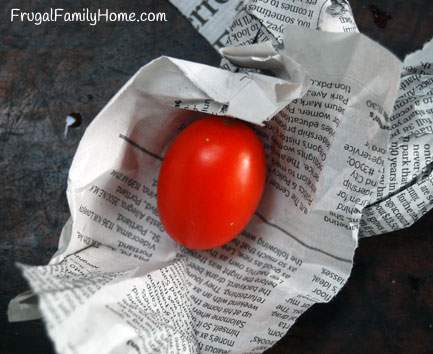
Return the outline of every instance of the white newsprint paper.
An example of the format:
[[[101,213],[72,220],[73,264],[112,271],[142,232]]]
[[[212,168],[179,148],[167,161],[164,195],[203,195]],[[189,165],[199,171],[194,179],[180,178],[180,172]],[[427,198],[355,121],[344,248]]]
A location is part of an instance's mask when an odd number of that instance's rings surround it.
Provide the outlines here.
[[[405,131],[408,121],[392,109],[399,93],[401,62],[389,52],[357,31],[347,1],[212,1],[172,1],[221,52],[228,68],[244,68],[235,72],[167,57],[158,58],[140,69],[110,101],[89,126],[77,150],[69,175],[67,193],[71,216],[61,234],[58,251],[47,266],[18,265],[33,290],[14,299],[9,306],[9,320],[24,320],[42,316],[57,352],[62,354],[123,353],[261,353],[279,340],[302,313],[315,303],[330,301],[344,285],[350,274],[362,224],[364,235],[387,231],[375,229],[384,221],[377,207],[401,194],[410,197],[418,181],[420,191],[430,182],[427,152],[419,150],[419,173],[405,180],[399,179],[392,190],[388,184],[394,141],[405,142],[413,155],[417,145],[428,144],[428,124]],[[190,251],[178,245],[169,238],[159,220],[156,204],[156,183],[167,146],[184,127],[203,113],[232,116],[253,123],[266,149],[268,165],[267,186],[260,206],[246,229],[230,244],[208,251]],[[411,82],[420,101],[432,94],[420,82],[428,82],[424,56],[419,53],[407,60],[404,73],[422,76],[417,83]],[[250,20],[260,22],[250,41],[228,37]],[[227,29],[223,46],[215,43]],[[407,156],[399,150],[396,161],[403,161]],[[214,14],[206,21],[204,9]],[[424,211],[431,204],[426,196]]]

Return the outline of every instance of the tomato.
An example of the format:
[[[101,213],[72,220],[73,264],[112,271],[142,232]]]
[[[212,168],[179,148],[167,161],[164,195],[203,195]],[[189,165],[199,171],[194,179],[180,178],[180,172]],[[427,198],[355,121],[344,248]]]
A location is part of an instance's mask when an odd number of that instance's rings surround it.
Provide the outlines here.
[[[168,149],[161,167],[157,189],[157,200],[160,219],[168,234],[179,243],[191,249],[208,249],[220,246],[232,240],[248,223],[256,209],[263,193],[266,174],[266,163],[263,145],[255,133],[245,122],[232,118],[208,116],[192,123],[179,134]]]

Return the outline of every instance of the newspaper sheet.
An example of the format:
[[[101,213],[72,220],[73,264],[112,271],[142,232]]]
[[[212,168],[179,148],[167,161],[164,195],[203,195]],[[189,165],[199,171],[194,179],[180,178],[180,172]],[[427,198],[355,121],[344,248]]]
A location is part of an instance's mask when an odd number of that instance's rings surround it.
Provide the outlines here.
[[[70,171],[67,192],[71,216],[61,235],[58,251],[47,266],[19,265],[33,292],[39,297],[39,308],[58,353],[259,353],[269,348],[284,335],[299,316],[316,302],[329,302],[348,280],[358,239],[360,222],[376,216],[375,206],[396,195],[395,189],[380,192],[381,183],[386,180],[390,149],[395,138],[393,106],[398,93],[401,68],[400,61],[380,46],[357,32],[347,1],[267,1],[233,2],[196,0],[177,5],[190,18],[190,11],[211,7],[220,14],[208,29],[198,28],[213,44],[227,28],[226,42],[234,30],[244,31],[249,39],[251,34],[241,29],[243,24],[259,23],[250,41],[232,36],[232,47],[220,49],[230,66],[264,70],[269,76],[248,71],[232,72],[176,59],[162,57],[145,66],[125,85],[92,122],[81,142]],[[263,200],[249,225],[239,237],[221,248],[200,252],[183,249],[168,237],[159,221],[156,205],[156,184],[159,168],[169,141],[201,112],[233,116],[255,123],[266,150],[269,168],[267,185]],[[38,317],[33,296],[27,293],[11,302],[8,315],[12,321]],[[425,59],[419,54],[405,69],[409,76]],[[429,160],[424,158],[418,180],[427,180]],[[287,20],[278,14],[295,18],[294,23],[280,31],[276,26]],[[404,138],[428,139],[429,134],[415,133]],[[407,183],[400,181],[399,191],[404,191]],[[422,97],[428,97],[428,87]]]

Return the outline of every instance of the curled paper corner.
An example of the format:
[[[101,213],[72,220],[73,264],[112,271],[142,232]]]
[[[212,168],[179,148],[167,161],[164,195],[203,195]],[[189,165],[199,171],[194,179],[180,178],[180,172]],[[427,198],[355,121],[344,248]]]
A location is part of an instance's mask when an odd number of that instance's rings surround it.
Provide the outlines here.
[[[257,58],[257,61],[261,61],[269,57],[272,57],[278,54],[271,41],[266,41],[260,43],[252,44],[248,46],[230,46],[224,47],[219,49],[220,54],[225,57],[229,59],[231,57],[237,58],[239,59],[243,57],[247,58],[247,59],[252,57]]]
[[[10,322],[16,322],[40,319],[42,316],[38,306],[38,300],[37,295],[32,291],[27,291],[18,295],[9,302],[7,313],[9,323]]]

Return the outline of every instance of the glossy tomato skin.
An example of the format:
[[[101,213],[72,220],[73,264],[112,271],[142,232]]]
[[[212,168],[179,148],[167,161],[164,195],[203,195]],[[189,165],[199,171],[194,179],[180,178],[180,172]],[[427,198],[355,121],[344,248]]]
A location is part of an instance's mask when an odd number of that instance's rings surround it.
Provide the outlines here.
[[[191,249],[208,249],[220,246],[232,240],[248,223],[257,207],[263,192],[266,175],[266,166],[265,155],[262,143],[252,129],[244,122],[232,118],[208,116],[195,121],[180,133],[168,149],[161,167],[157,189],[157,201],[161,221],[169,235],[179,243]]]

